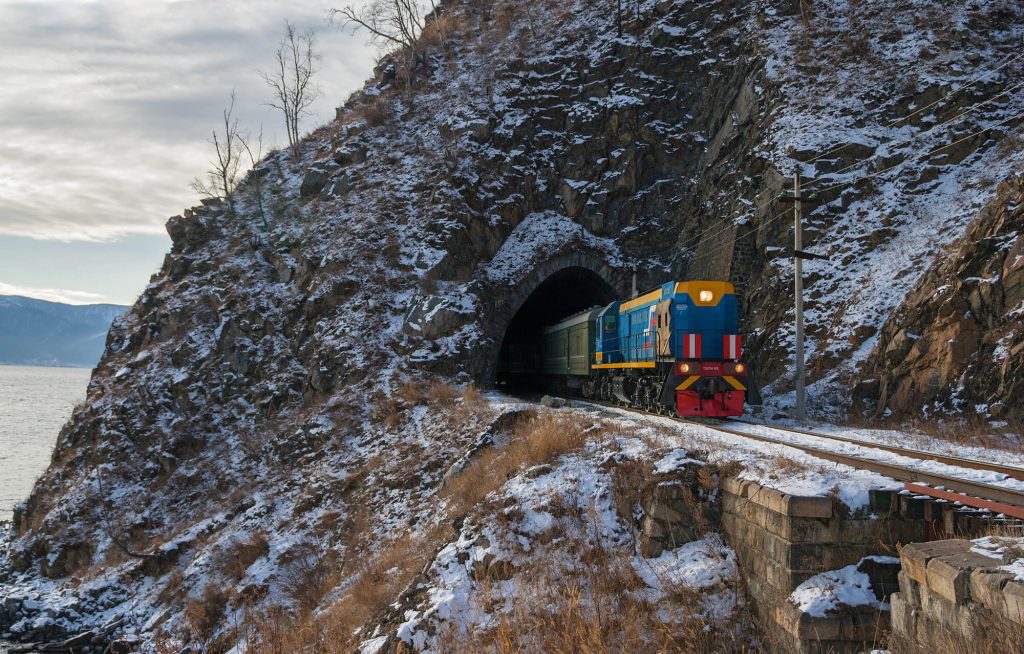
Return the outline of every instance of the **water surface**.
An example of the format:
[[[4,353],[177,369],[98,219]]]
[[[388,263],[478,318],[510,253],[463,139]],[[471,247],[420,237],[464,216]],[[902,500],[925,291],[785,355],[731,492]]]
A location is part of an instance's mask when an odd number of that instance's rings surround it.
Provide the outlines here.
[[[90,373],[89,369],[10,366],[0,365],[0,520],[11,520],[14,505],[28,496],[34,482],[46,469],[59,431],[70,416],[73,407],[84,399]],[[5,651],[0,643],[0,653]]]

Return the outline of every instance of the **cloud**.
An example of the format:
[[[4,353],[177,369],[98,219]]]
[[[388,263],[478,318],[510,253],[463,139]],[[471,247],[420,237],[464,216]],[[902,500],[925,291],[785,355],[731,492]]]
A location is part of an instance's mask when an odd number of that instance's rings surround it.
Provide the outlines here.
[[[370,75],[374,54],[362,36],[340,31],[326,22],[327,11],[338,3],[320,0],[297,4],[268,0],[184,0],[172,1],[102,0],[95,2],[0,0],[0,42],[5,52],[0,60],[0,108],[5,134],[0,144],[0,235],[64,241],[106,241],[130,235],[162,233],[165,219],[198,201],[188,183],[207,169],[211,153],[208,139],[233,88],[237,91],[240,125],[258,132],[261,126],[268,141],[281,145],[286,138],[276,112],[263,104],[271,98],[257,71],[269,68],[286,19],[317,30],[323,59],[318,79],[323,91],[304,127],[310,129],[333,117],[333,110]]]
[[[68,304],[77,305],[103,303],[113,303],[108,297],[96,293],[65,289],[51,289],[23,287],[0,282],[0,295],[15,295]]]

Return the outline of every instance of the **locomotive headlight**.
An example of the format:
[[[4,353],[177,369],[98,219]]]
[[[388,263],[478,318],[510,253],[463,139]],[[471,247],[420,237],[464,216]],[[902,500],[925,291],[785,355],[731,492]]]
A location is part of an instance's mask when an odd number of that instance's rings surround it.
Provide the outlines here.
[[[741,374],[745,372],[745,365],[741,363],[737,363],[735,366],[735,372]]]
[[[713,301],[714,295],[712,291],[708,290],[701,290],[699,293],[699,300],[702,302],[709,303]]]
[[[680,363],[679,368],[680,372],[685,374],[686,373],[690,372],[691,368],[690,364],[688,363]]]

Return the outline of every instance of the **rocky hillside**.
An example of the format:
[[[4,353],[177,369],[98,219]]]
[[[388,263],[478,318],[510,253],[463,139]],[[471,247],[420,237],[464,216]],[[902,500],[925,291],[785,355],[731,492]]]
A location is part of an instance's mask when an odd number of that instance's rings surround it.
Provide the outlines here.
[[[1024,177],[1018,175],[1004,184],[967,231],[926,274],[882,328],[880,342],[867,369],[879,376],[858,387],[875,410],[921,411],[926,414],[965,413],[1000,421],[1021,419],[1020,399],[1024,377],[1024,331],[1020,328],[1024,317]]]
[[[500,499],[523,495],[509,479],[550,479],[545,472],[500,469],[494,496],[443,493],[473,453],[518,431],[505,408],[437,380],[488,387],[494,381],[499,353],[519,308],[537,296],[536,320],[628,291],[634,269],[641,287],[672,277],[732,277],[740,287],[749,345],[774,409],[785,411],[791,386],[789,208],[779,197],[798,166],[808,185],[807,248],[832,259],[807,265],[813,406],[820,413],[842,413],[856,383],[861,405],[874,412],[971,411],[973,401],[1019,416],[1012,370],[955,388],[994,357],[1020,362],[1009,249],[1015,182],[996,188],[1018,168],[1024,151],[1005,134],[1020,126],[1021,8],[1011,0],[976,0],[948,8],[929,2],[654,0],[617,4],[587,0],[451,1],[425,31],[413,72],[386,58],[369,84],[301,144],[301,156],[273,153],[242,184],[237,214],[211,201],[167,222],[174,247],[134,308],[114,322],[85,403],[62,431],[49,469],[19,509],[0,573],[17,600],[0,624],[40,636],[93,627],[94,637],[127,632],[155,641],[232,644],[249,615],[268,616],[253,628],[346,642],[351,651],[366,641],[426,647],[441,630],[400,630],[411,618],[386,613],[394,600],[413,611],[446,604],[411,595],[419,571],[494,553],[481,526],[498,520],[523,553],[554,542]],[[559,501],[572,529],[596,528],[629,566],[630,518],[578,497]],[[944,365],[941,343],[959,311],[956,296],[976,310],[977,363]],[[577,492],[602,497],[616,449],[597,447],[580,462],[596,485]],[[925,357],[900,348],[901,333],[939,344]],[[667,588],[631,576],[622,582],[657,599]],[[718,609],[711,605],[670,624],[667,633],[693,644],[674,629]],[[950,274],[961,275],[947,302],[932,297]],[[951,246],[970,229],[995,240]],[[582,447],[583,437],[568,449],[538,449],[554,459]],[[310,626],[328,609],[335,631]],[[569,434],[605,429],[595,422],[561,430]],[[710,534],[707,556],[729,559]],[[523,469],[551,462],[523,455]],[[579,481],[573,465],[553,475]]]

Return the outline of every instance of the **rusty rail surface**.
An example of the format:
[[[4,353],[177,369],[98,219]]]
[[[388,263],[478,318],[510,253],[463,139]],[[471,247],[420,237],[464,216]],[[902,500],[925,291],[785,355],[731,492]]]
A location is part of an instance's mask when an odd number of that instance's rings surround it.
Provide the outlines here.
[[[923,460],[932,460],[946,464],[965,468],[997,472],[1019,480],[1024,480],[1024,468],[943,454],[928,451],[902,447],[840,436],[815,432],[791,427],[785,427],[750,421],[734,419],[729,421],[749,425],[784,431],[851,444],[864,447],[882,450],[908,457]]]
[[[857,468],[875,472],[902,482],[922,483],[1016,507],[1024,508],[1024,492],[1016,491],[987,483],[967,480],[943,474],[925,471],[905,466],[848,455],[804,444],[778,440],[770,437],[732,429],[722,426],[677,418],[677,420],[694,424],[738,436],[795,448],[813,456]],[[772,429],[786,429],[770,427]]]
[[[1016,491],[987,483],[967,480],[943,474],[924,471],[914,468],[840,453],[806,444],[792,442],[730,428],[716,422],[692,419],[646,411],[603,401],[586,400],[588,403],[640,414],[660,417],[758,441],[795,448],[813,456],[859,469],[869,470],[901,482],[918,483],[1014,507],[1014,512],[1024,509],[1024,492]],[[1004,470],[1012,470],[1018,475],[1024,475],[1021,469],[968,459],[964,459],[915,450],[907,450],[893,446],[876,447],[873,443],[768,425],[745,423],[781,431],[790,431],[825,439],[848,442],[867,448],[875,448],[925,460],[937,460],[941,462],[970,469],[988,470],[1014,476]]]

